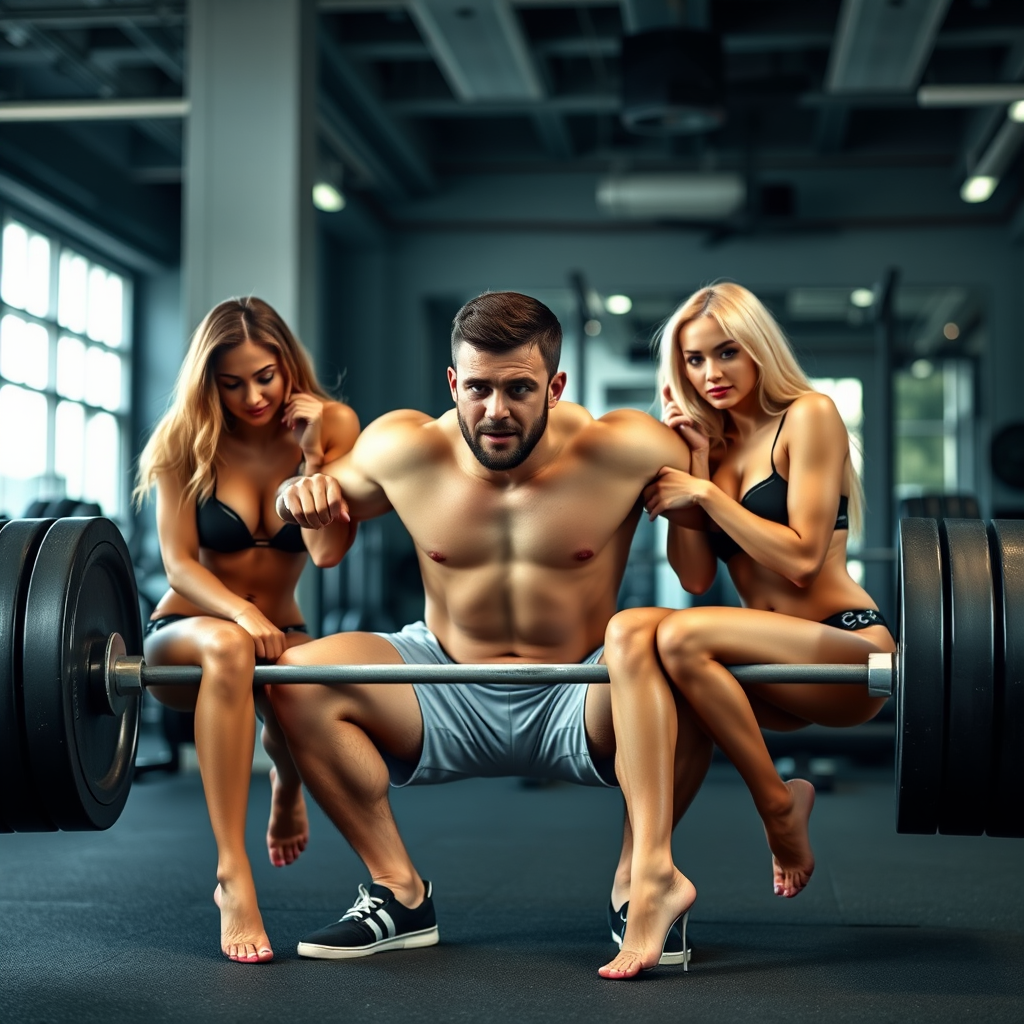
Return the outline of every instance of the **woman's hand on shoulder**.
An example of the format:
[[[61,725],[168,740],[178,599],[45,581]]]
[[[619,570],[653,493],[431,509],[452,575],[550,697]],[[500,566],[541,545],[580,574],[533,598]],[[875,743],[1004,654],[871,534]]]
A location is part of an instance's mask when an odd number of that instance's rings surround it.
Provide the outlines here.
[[[270,622],[254,605],[248,604],[238,615],[234,616],[234,621],[253,638],[256,656],[276,662],[286,648],[286,638],[284,633]]]
[[[644,507],[652,521],[659,515],[663,515],[671,521],[675,521],[672,513],[692,510],[700,506],[700,498],[710,485],[708,481],[684,471],[664,466],[655,478],[644,488],[643,495]],[[680,525],[692,526],[691,513],[680,519]]]

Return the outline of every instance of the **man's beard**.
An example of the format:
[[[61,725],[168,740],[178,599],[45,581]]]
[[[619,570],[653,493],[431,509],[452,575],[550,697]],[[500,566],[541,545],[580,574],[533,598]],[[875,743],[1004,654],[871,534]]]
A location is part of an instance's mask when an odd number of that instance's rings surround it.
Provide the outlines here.
[[[512,420],[494,422],[483,420],[477,427],[477,434],[473,434],[461,415],[461,410],[456,409],[460,429],[467,444],[478,461],[486,468],[493,471],[508,471],[517,468],[529,457],[544,433],[548,418],[548,409],[545,404],[543,413],[524,436],[520,425]],[[499,451],[487,451],[478,435],[488,431],[507,432],[520,438],[518,445],[510,449]]]

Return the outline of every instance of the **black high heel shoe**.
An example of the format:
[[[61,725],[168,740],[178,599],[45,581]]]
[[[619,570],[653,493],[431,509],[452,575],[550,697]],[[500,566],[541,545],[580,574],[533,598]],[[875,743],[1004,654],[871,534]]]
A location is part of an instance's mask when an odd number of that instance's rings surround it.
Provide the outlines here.
[[[681,927],[682,917],[673,922],[666,937],[659,965],[675,965],[684,964],[684,971],[693,954],[692,946],[687,945]],[[610,901],[608,907],[608,922],[612,941],[621,949],[626,927],[629,905],[627,900],[617,912]]]

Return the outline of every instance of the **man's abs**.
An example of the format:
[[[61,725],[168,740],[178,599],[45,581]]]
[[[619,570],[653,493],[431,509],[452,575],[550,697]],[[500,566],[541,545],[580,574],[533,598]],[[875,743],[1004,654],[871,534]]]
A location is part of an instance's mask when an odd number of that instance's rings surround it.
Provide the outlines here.
[[[444,570],[424,564],[423,569],[426,598],[425,621],[454,661],[465,663],[525,661],[543,663],[574,663],[602,644],[607,623],[614,611],[621,573],[614,551],[606,551],[597,563],[584,569],[558,571],[532,566],[491,566],[475,570]]]

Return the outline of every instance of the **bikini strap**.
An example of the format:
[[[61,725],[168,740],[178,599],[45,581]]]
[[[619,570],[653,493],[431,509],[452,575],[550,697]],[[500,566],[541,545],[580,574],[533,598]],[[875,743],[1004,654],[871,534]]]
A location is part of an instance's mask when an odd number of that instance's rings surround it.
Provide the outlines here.
[[[774,460],[774,451],[784,423],[788,410],[782,415],[780,422],[772,447],[770,457],[773,474],[777,472]]]

